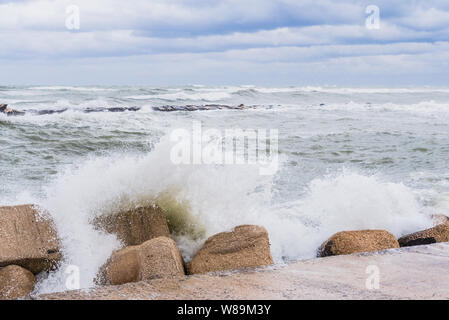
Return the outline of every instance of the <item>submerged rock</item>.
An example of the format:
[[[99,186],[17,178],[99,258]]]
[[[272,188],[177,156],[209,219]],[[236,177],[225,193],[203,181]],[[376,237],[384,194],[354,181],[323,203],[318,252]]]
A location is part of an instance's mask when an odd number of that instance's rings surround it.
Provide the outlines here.
[[[252,225],[237,226],[232,232],[225,232],[214,235],[207,240],[201,249],[187,266],[188,274],[194,274],[212,272],[217,271],[266,266],[274,263],[270,251],[270,245],[267,231],[263,227]]]
[[[93,225],[100,229],[102,229],[109,233],[116,234],[119,240],[121,240],[125,246],[139,245],[151,239],[163,236],[170,237],[170,234],[165,215],[159,207],[155,206],[150,206],[146,207],[142,207],[109,215],[104,215],[96,218],[92,221]]]
[[[384,250],[392,248],[398,248],[399,244],[394,235],[384,230],[363,230],[359,231],[347,231],[339,232],[335,234],[322,244],[318,250],[318,256],[321,257],[339,255],[343,255],[355,253],[368,252]]]
[[[0,267],[11,265],[18,265],[27,269],[36,274],[42,271],[49,270],[55,267],[61,258],[59,242],[56,231],[51,220],[40,214],[36,208],[31,205],[21,205],[23,206],[0,207]]]
[[[36,115],[45,115],[58,114],[66,112],[69,108],[57,109],[37,110],[33,109],[20,111],[9,108],[5,103],[0,106],[0,112],[8,115],[9,116],[13,116],[24,115],[28,113]],[[97,108],[87,108],[81,111],[84,113],[105,112],[113,112],[138,111],[142,108],[138,107],[99,107]]]
[[[181,111],[196,111],[217,110],[240,110],[254,108],[254,106],[246,106],[242,104],[241,104],[237,106],[221,105],[217,104],[210,104],[208,105],[194,105],[174,106],[170,105],[164,106],[153,107],[153,110],[158,111],[166,112]]]
[[[83,110],[84,113],[103,112],[117,112],[134,111],[138,111],[141,109],[138,107],[100,107],[96,108],[88,108]]]
[[[147,241],[140,245],[127,247],[121,250],[114,252],[111,257],[101,269],[96,280],[97,283],[103,285],[117,285],[151,279],[179,276],[185,275],[183,259],[176,244],[172,239],[165,237],[159,237],[151,240]]]
[[[445,222],[434,227],[421,231],[406,235],[402,237],[398,240],[401,247],[420,245],[430,244],[440,242],[449,242],[449,222]]]
[[[23,297],[29,295],[34,289],[35,283],[36,281],[34,275],[29,271],[19,266],[15,265],[11,265],[0,269],[0,299],[15,299]]]

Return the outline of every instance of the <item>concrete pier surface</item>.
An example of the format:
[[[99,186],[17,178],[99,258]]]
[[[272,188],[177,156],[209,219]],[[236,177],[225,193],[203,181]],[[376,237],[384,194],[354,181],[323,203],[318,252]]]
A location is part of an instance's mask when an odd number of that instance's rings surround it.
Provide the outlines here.
[[[378,252],[321,258],[268,267],[262,269],[189,276],[177,278],[151,280],[117,286],[100,287],[89,289],[35,296],[34,299],[183,299],[224,299],[376,299],[449,299],[449,242],[429,245],[394,249]]]

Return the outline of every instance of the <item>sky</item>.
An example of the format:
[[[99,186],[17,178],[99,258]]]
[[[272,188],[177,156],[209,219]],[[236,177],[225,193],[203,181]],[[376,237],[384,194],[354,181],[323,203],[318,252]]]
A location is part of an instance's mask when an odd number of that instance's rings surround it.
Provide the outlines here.
[[[258,85],[271,86],[304,85],[368,86],[449,86],[449,1],[445,0],[337,0],[117,0],[56,0],[8,1],[0,0],[0,59],[1,85],[157,85],[161,86],[194,84],[213,85]]]

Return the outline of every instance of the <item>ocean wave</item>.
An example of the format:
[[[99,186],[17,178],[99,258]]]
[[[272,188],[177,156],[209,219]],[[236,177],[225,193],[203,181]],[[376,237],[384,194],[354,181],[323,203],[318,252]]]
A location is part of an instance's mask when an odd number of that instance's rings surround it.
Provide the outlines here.
[[[154,105],[158,106],[162,103],[175,103],[179,105],[184,105],[194,103],[212,103],[257,105],[262,104],[302,107],[309,107],[324,104],[328,109],[357,108],[370,110],[383,108],[387,109],[414,109],[418,110],[438,108],[442,111],[447,104],[449,96],[449,88],[424,87],[418,88],[358,88],[303,86],[279,87],[245,86],[228,86],[216,87],[196,86],[174,87],[93,87],[59,86],[36,86],[28,88],[13,87],[0,92],[0,103],[11,104],[11,107],[20,109],[22,104],[35,108],[66,107],[70,108],[85,107],[101,107],[110,104],[124,106],[135,103]]]
[[[436,113],[440,114],[449,112],[449,103],[445,102],[437,102],[434,100],[428,100],[411,103],[394,103],[390,102],[382,103],[360,103],[351,101],[346,103],[333,103],[311,106],[312,108],[325,109],[330,111],[335,110],[343,110],[352,111],[356,110],[365,111],[395,111],[412,113],[416,113],[424,115],[426,114],[431,115]]]
[[[265,93],[282,93],[301,92],[310,93],[312,92],[319,93],[350,94],[393,94],[416,93],[449,93],[449,88],[433,87],[402,88],[366,88],[362,87],[358,88],[354,87],[333,87],[311,86],[307,86],[303,87],[291,87],[287,88],[283,87],[279,88],[257,88],[257,91]]]

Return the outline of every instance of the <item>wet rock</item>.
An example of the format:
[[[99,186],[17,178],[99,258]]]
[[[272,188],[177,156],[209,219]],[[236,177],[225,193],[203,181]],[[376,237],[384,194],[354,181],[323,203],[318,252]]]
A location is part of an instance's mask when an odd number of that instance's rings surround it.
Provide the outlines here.
[[[98,217],[93,220],[93,225],[110,233],[116,234],[119,240],[121,240],[125,246],[139,245],[148,240],[161,236],[170,237],[170,234],[165,215],[159,207],[155,206],[150,206],[146,207],[140,207],[132,210],[120,212],[114,214],[106,215]]]
[[[225,232],[214,235],[207,240],[201,249],[187,266],[188,274],[194,274],[212,272],[216,271],[258,267],[274,264],[270,251],[270,245],[267,231],[263,227],[252,225],[237,226],[232,232]]]
[[[31,205],[24,205],[20,206],[0,207],[0,267],[11,265],[17,265],[27,269],[36,274],[45,270],[50,270],[55,267],[61,258],[59,242],[55,228],[50,218],[45,214],[40,214],[36,208]]]
[[[449,242],[449,222],[445,222],[434,227],[421,231],[406,235],[402,237],[398,240],[401,247],[430,244],[441,242]]]
[[[343,255],[355,253],[368,252],[384,250],[392,248],[398,248],[399,244],[393,234],[383,230],[363,230],[359,231],[347,231],[339,232],[335,234],[322,244],[318,250],[318,256],[321,257],[339,255]]]
[[[158,111],[166,112],[181,111],[198,111],[219,110],[239,110],[255,108],[255,106],[246,106],[242,104],[241,104],[237,106],[233,106],[216,104],[210,104],[208,105],[194,105],[174,106],[170,105],[164,106],[153,107],[153,110]]]
[[[0,113],[3,113],[7,115],[8,116],[17,116],[24,115],[25,113],[25,112],[12,109],[5,104],[1,104],[3,105],[0,105]]]
[[[65,109],[51,110],[28,110],[26,111],[37,115],[47,115],[58,114],[66,112],[69,109],[67,108],[63,108]]]
[[[24,115],[28,113],[35,115],[47,115],[58,114],[66,112],[69,108],[57,109],[38,110],[32,109],[22,111],[16,110],[9,108],[5,103],[0,106],[0,112],[8,115],[9,116],[15,116]],[[100,107],[96,108],[87,108],[81,111],[85,113],[104,112],[122,112],[131,111],[135,112],[140,110],[140,107]]]
[[[116,108],[107,108],[107,111],[110,112],[120,112],[131,111],[135,112],[140,110],[142,108],[136,107],[120,107]]]
[[[105,112],[117,112],[134,111],[138,111],[141,109],[138,107],[99,107],[97,108],[88,108],[83,110],[84,113]]]
[[[145,280],[178,276],[185,276],[183,259],[176,244],[172,239],[165,237],[159,237],[151,240],[147,241],[140,245],[127,247],[121,250],[114,252],[111,257],[101,269],[96,280],[97,283],[103,285],[117,285]]]
[[[34,290],[35,282],[36,282],[33,273],[19,266],[15,265],[11,265],[0,269],[0,299],[15,299],[23,297],[28,295]]]

